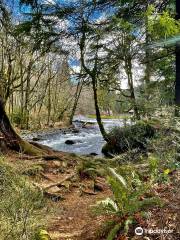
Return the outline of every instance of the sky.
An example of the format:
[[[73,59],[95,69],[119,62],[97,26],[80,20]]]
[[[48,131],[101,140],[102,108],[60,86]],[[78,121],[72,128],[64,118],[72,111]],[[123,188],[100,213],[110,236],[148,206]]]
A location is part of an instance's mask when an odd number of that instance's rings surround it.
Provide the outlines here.
[[[18,20],[22,19],[23,17],[22,11],[23,12],[29,12],[30,8],[26,6],[24,6],[21,8],[22,12],[20,10],[19,4],[19,0],[5,0],[7,5],[9,6],[12,12],[15,19]],[[80,72],[80,62],[78,59],[80,54],[77,52],[76,51],[76,43],[74,42],[67,42],[67,45],[72,45],[72,48],[74,48],[74,53],[70,56],[68,61],[69,65],[73,70],[74,71],[78,73]],[[76,3],[79,1],[75,0],[40,0],[45,3],[52,4],[56,3],[69,5],[70,4]],[[97,21],[105,17],[107,13],[108,14],[111,14],[112,9],[109,10],[109,12],[105,12],[95,11],[92,16],[91,20],[93,21]],[[135,80],[135,85],[137,85],[138,79],[142,77],[142,69],[138,69],[137,64],[134,64],[133,72],[135,70],[137,78],[133,80]],[[121,87],[125,89],[127,88],[127,81],[126,77],[124,77],[123,71],[120,71],[121,79]]]

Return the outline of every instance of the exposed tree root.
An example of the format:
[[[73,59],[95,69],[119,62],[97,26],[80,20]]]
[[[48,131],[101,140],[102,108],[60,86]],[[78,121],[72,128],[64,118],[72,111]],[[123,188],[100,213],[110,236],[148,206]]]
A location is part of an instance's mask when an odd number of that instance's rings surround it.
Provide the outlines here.
[[[65,177],[64,179],[59,182],[55,183],[50,185],[43,189],[45,190],[50,189],[50,188],[62,185],[62,183],[63,183],[68,180],[72,178],[77,174],[75,173],[74,173],[70,175]]]

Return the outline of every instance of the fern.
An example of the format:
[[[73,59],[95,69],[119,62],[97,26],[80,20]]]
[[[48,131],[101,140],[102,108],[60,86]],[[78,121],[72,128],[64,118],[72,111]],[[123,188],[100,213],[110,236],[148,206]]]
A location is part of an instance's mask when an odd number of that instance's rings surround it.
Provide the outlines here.
[[[151,206],[158,205],[162,205],[160,199],[156,197],[145,198],[143,197],[150,189],[150,184],[142,182],[139,177],[139,176],[129,165],[124,168],[120,167],[118,174],[115,169],[109,168],[109,172],[108,181],[112,190],[113,194],[113,198],[108,198],[104,200],[97,203],[97,207],[105,212],[106,214],[119,216],[121,219],[127,219],[119,225],[119,223],[114,226],[108,235],[107,240],[113,240],[121,228],[124,228],[125,233],[127,234],[129,230],[129,225],[133,223],[134,215],[136,213],[145,210]],[[156,166],[156,162],[152,162],[152,169],[154,170]]]
[[[143,210],[150,206],[155,205],[160,205],[161,203],[159,199],[159,198],[154,197],[148,198],[143,198],[141,197],[150,190],[150,186],[146,183],[140,181],[139,176],[134,172],[125,172],[123,176],[117,173],[114,169],[110,168],[109,167],[109,171],[111,175],[111,176],[108,177],[108,181],[112,190],[114,198],[112,199],[108,198],[105,200],[98,202],[98,205],[104,208],[104,212],[105,211],[110,214],[115,214],[122,217],[127,216],[131,216],[135,213],[139,211]]]
[[[117,234],[121,227],[121,224],[116,224],[113,229],[112,229],[108,235],[107,240],[114,240]]]

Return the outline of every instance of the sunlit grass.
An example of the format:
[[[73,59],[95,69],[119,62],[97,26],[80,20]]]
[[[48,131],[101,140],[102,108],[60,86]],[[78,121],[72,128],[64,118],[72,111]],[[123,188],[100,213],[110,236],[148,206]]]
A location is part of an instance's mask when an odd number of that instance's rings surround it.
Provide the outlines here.
[[[121,115],[109,115],[111,116],[107,115],[101,115],[101,118],[104,119],[128,119],[132,116],[128,115],[125,115],[123,114]],[[91,114],[86,116],[89,118],[96,118],[96,115],[95,114]]]

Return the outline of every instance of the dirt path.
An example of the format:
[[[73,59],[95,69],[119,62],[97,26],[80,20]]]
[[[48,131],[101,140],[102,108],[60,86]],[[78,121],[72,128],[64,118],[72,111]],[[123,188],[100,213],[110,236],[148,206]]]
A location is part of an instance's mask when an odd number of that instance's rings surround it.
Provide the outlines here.
[[[46,161],[42,159],[27,159],[23,157],[23,161],[19,156],[15,155],[8,158],[11,165],[17,169],[22,173],[27,175],[31,181],[39,187],[46,190],[48,202],[47,221],[48,232],[53,240],[105,240],[105,238],[101,237],[98,232],[102,229],[102,225],[107,221],[107,217],[92,212],[93,206],[98,201],[113,195],[107,184],[105,179],[101,177],[97,177],[94,179],[80,178],[77,172],[77,158],[60,155],[61,159]],[[180,239],[180,221],[179,217],[180,207],[180,173],[176,171],[172,174],[170,183],[162,184],[157,184],[154,188],[155,195],[159,196],[164,202],[164,207],[151,207],[148,211],[148,218],[132,226],[131,230],[125,238],[122,238],[122,235],[118,236],[118,240],[154,239],[169,240],[175,240]],[[172,230],[172,234],[147,234],[138,238],[134,233],[135,227],[140,226],[146,229],[166,229],[167,227]],[[49,187],[57,183],[58,183],[57,186]],[[100,188],[97,188],[97,183],[100,184]],[[42,168],[38,170],[37,166]]]
[[[22,155],[20,161],[17,155],[12,156],[8,159],[12,166],[30,176],[31,181],[42,189],[46,189],[49,194],[48,199],[48,211],[47,215],[48,227],[48,232],[53,240],[76,240],[87,240],[100,239],[97,235],[98,230],[103,222],[105,221],[105,217],[100,215],[95,215],[92,210],[97,201],[102,200],[112,195],[111,191],[108,186],[105,179],[101,177],[97,177],[96,179],[88,179],[86,178],[80,179],[76,171],[76,162],[71,159],[67,161],[66,155],[61,161],[57,160],[45,161],[41,159],[26,159],[26,156],[23,156],[23,166],[22,163]],[[43,171],[33,173],[36,169],[37,166],[42,166]],[[96,181],[101,184],[101,189],[96,189]],[[61,182],[63,184],[48,188],[49,186]],[[70,179],[63,181],[71,175]]]
[[[101,216],[93,216],[91,210],[91,206],[97,202],[97,200],[103,199],[110,195],[110,191],[105,191],[96,195],[84,195],[80,196],[79,190],[76,190],[66,195],[65,201],[59,202],[56,206],[57,210],[52,220],[51,226],[49,228],[49,232],[53,239],[61,240],[66,239],[85,239],[96,239],[97,235],[97,231],[100,226],[105,219]]]

